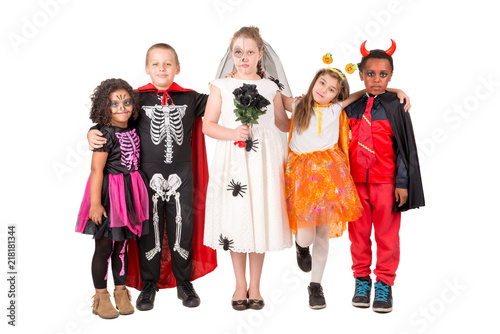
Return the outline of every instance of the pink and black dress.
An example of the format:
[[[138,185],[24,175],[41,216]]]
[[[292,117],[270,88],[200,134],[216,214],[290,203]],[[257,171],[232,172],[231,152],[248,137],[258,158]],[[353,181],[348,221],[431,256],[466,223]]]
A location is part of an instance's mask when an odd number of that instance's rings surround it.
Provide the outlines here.
[[[139,172],[140,156],[140,139],[135,129],[112,126],[103,126],[100,130],[107,141],[103,147],[93,151],[108,152],[108,157],[104,170],[104,174],[101,198],[102,204],[106,211],[108,218],[103,217],[103,223],[99,226],[89,219],[90,201],[90,176],[87,184],[78,217],[76,232],[93,235],[96,240],[104,237],[116,241],[120,241],[139,237],[147,232],[143,228],[149,217],[149,203],[148,194],[143,175]]]

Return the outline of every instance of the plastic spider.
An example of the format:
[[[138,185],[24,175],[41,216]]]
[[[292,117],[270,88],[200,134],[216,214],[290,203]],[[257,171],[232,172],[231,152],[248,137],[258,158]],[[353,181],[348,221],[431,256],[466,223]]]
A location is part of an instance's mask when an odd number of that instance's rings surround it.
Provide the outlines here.
[[[221,233],[220,235],[219,240],[219,245],[223,246],[223,248],[225,251],[230,250],[232,251],[233,249],[233,245],[234,241],[233,240],[229,240],[227,237],[223,237]]]
[[[244,196],[241,194],[246,192],[244,191],[248,188],[247,187],[246,185],[241,185],[241,182],[235,182],[233,179],[229,182],[231,183],[227,186],[230,187],[226,190],[231,191],[232,191],[232,194],[235,198],[238,194],[239,195],[242,197]]]
[[[256,146],[258,143],[258,139],[252,140],[252,138],[248,138],[245,142],[246,145],[245,148],[246,151],[249,152],[252,150],[255,152],[257,151],[255,150],[259,148]]]
[[[276,83],[276,84],[281,91],[284,89],[284,85],[283,84],[278,81],[280,80],[273,78],[275,77],[270,76],[269,79],[270,80]]]

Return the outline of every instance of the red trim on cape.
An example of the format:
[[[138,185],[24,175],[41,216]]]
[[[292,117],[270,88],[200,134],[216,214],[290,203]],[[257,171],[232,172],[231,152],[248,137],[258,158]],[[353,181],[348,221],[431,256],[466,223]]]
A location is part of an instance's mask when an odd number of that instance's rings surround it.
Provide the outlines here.
[[[177,83],[173,82],[170,87],[165,91],[170,92],[195,92],[195,91],[190,89],[184,88],[178,85]],[[163,90],[158,90],[152,83],[148,83],[148,84],[138,88],[137,91],[141,93],[144,92],[162,91]]]
[[[202,118],[196,118],[193,125],[192,132],[192,159],[193,181],[193,221],[192,266],[191,281],[203,276],[213,271],[217,266],[217,260],[216,251],[204,245],[203,246],[204,232],[205,208],[206,193],[208,182],[208,169],[205,145],[205,140],[202,130]],[[160,278],[157,284],[157,288],[171,288],[176,286],[176,280],[172,272],[171,261],[171,257],[166,232],[163,236],[162,251],[160,265]],[[128,248],[128,264],[127,285],[141,290],[143,282],[140,276],[140,267],[138,255],[138,248],[136,240],[130,240]],[[139,92],[147,92],[143,88],[158,90],[151,84],[138,88]],[[171,88],[175,85],[175,88],[183,88],[174,83]]]

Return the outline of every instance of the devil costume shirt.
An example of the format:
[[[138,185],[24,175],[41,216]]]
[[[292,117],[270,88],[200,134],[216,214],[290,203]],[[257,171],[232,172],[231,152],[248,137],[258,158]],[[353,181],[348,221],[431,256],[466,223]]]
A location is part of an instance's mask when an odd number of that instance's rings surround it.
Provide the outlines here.
[[[217,140],[207,193],[205,231],[204,243],[214,249],[229,250],[237,252],[254,252],[261,253],[290,247],[292,243],[287,214],[284,186],[284,161],[286,150],[286,137],[275,127],[274,106],[272,102],[267,108],[266,113],[258,118],[258,124],[254,124],[251,129],[251,140],[247,140],[245,147],[240,147],[231,140]],[[258,92],[269,101],[273,101],[278,88],[275,83],[267,79],[248,81],[232,78],[215,80],[212,84],[221,90],[222,104],[219,125],[233,129],[241,124],[234,113],[233,92],[236,88],[242,87],[243,83],[256,85]]]
[[[107,152],[108,156],[103,173],[103,182],[101,194],[101,200],[108,216],[103,218],[103,223],[99,226],[89,219],[90,203],[90,176],[87,184],[79,215],[77,226],[77,232],[94,235],[96,239],[104,237],[117,241],[138,237],[143,234],[143,222],[147,227],[148,211],[148,193],[142,177],[138,170],[140,163],[140,140],[135,129],[112,126],[104,126],[100,129],[107,141],[104,147],[94,150],[98,152]]]
[[[366,104],[367,96],[356,101],[345,109],[349,117],[351,126],[354,132],[350,148],[351,152],[351,172],[355,182],[378,183],[396,183],[396,187],[408,189],[408,201],[399,208],[398,203],[394,203],[393,211],[403,211],[424,206],[425,202],[418,158],[416,143],[411,122],[410,113],[404,111],[404,105],[400,103],[395,93],[386,91],[375,98],[372,114],[372,122],[374,130],[374,146],[379,154],[386,157],[385,159],[379,158],[374,166],[369,170],[361,168],[355,159],[355,152],[357,145],[357,134],[355,128],[360,126],[358,121],[362,118]]]

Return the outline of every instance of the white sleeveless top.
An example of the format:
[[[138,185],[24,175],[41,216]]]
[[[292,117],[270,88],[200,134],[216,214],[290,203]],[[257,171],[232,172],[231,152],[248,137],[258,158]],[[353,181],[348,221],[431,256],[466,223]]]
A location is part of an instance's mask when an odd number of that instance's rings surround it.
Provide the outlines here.
[[[333,147],[337,144],[339,136],[339,120],[342,109],[342,103],[341,102],[325,107],[320,107],[322,113],[321,132],[318,136],[318,118],[316,112],[316,107],[312,107],[314,112],[311,118],[308,129],[299,134],[294,130],[289,145],[291,150],[296,153],[306,153],[328,149]],[[295,103],[293,106],[293,112],[295,112]]]

